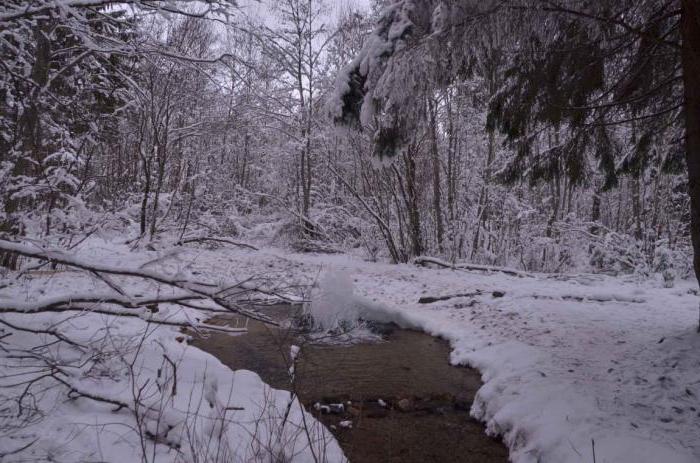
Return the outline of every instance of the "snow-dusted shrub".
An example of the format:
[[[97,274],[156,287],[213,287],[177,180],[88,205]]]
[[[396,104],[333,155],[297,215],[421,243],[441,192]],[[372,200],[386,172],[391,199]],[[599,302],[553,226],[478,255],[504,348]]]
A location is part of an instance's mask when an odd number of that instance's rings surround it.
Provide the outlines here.
[[[312,208],[311,214],[315,223],[322,228],[323,239],[343,247],[350,248],[356,247],[360,245],[361,230],[364,224],[363,219],[354,215],[343,206],[325,203],[321,203]]]
[[[533,271],[542,271],[549,270],[546,265],[547,261],[553,261],[558,248],[555,240],[544,236],[540,237],[536,236],[527,241],[527,246],[522,246],[520,262],[521,266],[526,270]],[[484,262],[489,265],[498,265],[498,261],[494,258],[494,262]]]
[[[227,216],[222,219],[220,226],[221,233],[227,236],[235,237],[240,236],[241,232],[241,228],[237,216],[230,215],[232,216]]]
[[[632,274],[647,275],[649,271],[647,260],[638,241],[630,235],[608,231],[602,239],[593,243],[590,261],[591,266],[599,272],[615,274],[625,273]]]
[[[271,238],[272,243],[283,246],[288,246],[297,240],[302,234],[303,229],[298,219],[290,218],[291,219],[282,220],[275,225]]]
[[[664,287],[671,288],[673,287],[676,276],[674,265],[673,251],[669,249],[667,240],[659,240],[656,244],[654,252],[653,269],[656,272],[661,273],[664,281]]]
[[[653,261],[652,265],[653,271],[662,275],[666,287],[672,287],[676,278],[684,279],[689,277],[693,274],[692,261],[692,250],[686,247],[675,247],[670,244],[668,240],[662,239],[655,242]]]
[[[271,241],[277,245],[289,247],[298,252],[337,252],[362,246],[362,231],[364,224],[362,218],[354,217],[342,207],[322,203],[313,207],[309,213],[309,220],[303,225],[301,218],[294,214],[280,221],[276,231],[271,237]],[[285,213],[282,209],[279,213]]]

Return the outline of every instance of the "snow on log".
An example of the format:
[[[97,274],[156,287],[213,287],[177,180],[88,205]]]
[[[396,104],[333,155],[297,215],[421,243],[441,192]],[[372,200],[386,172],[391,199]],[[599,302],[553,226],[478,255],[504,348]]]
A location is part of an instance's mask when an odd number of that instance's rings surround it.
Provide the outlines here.
[[[181,246],[185,244],[193,243],[210,242],[214,242],[232,245],[257,251],[260,249],[250,244],[245,243],[232,241],[227,239],[215,237],[194,237],[190,238],[182,239],[174,244],[177,246]]]
[[[423,304],[428,304],[440,301],[448,300],[453,298],[470,297],[478,296],[483,294],[481,290],[477,290],[469,293],[463,293],[450,295],[440,296],[425,296],[419,298],[418,303]]]
[[[515,269],[484,265],[465,263],[451,263],[437,258],[425,256],[419,256],[412,261],[416,265],[426,266],[432,264],[442,267],[458,270],[491,272],[498,272],[519,277],[532,277],[532,275],[526,272],[520,271]]]

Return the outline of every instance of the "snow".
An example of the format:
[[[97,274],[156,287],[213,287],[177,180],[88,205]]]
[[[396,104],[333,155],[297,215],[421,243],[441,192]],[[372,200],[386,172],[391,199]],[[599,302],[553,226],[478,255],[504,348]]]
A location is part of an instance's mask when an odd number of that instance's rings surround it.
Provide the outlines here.
[[[352,421],[350,420],[344,420],[338,423],[341,428],[351,429],[352,427]]]
[[[149,407],[142,410],[145,427],[152,435],[156,435],[161,445],[153,445],[150,440],[145,443],[150,462],[192,461],[196,458],[212,461],[248,461],[273,450],[268,445],[273,442],[285,442],[283,452],[293,461],[313,461],[303,430],[302,417],[313,422],[313,418],[302,410],[298,402],[293,399],[288,425],[281,427],[281,419],[290,403],[289,392],[272,389],[262,382],[257,374],[243,370],[233,372],[210,355],[174,340],[173,332],[168,329],[159,329],[148,334],[136,364],[138,386],[143,388],[144,401]],[[21,447],[29,436],[37,441],[24,457],[36,459],[61,456],[61,461],[141,461],[137,434],[126,432],[134,426],[132,413],[126,410],[115,412],[115,407],[93,402],[87,399],[65,400],[62,396],[66,394],[57,390],[42,397],[42,402],[53,408],[37,425],[26,427],[21,433],[0,437],[0,448],[9,450]],[[105,379],[85,371],[71,375],[79,390],[130,403],[133,384],[126,378],[119,361],[112,365],[105,365]],[[177,364],[177,392],[163,400],[156,392],[157,387],[169,390],[173,385],[161,380],[158,372],[165,368],[163,361],[165,354]],[[312,429],[314,446],[326,449],[330,461],[342,461],[342,452],[323,428],[318,425]],[[113,326],[113,320],[102,320],[112,333],[111,342],[123,342],[142,330],[138,324],[122,321]],[[100,324],[94,317],[82,317],[76,324],[87,333]],[[111,381],[111,375],[117,375],[117,381]]]
[[[58,328],[82,347],[56,343],[35,359],[14,358],[9,351],[0,349],[0,403],[3,409],[2,425],[16,424],[15,429],[0,436],[0,454],[9,453],[2,461],[143,461],[156,462],[229,461],[344,461],[344,454],[326,428],[316,421],[289,392],[272,389],[253,371],[232,371],[211,355],[187,344],[187,336],[173,328],[146,323],[150,318],[119,317],[90,311],[90,306],[83,311],[60,313],[0,314],[0,322],[47,331]],[[189,258],[197,259],[196,252],[175,253],[129,252],[125,247],[98,240],[92,240],[81,248],[77,260],[84,263],[94,258],[103,268],[127,267],[154,275],[197,275],[201,280],[220,281],[221,276],[208,271],[205,258],[198,267]],[[35,308],[38,301],[65,300],[71,294],[102,294],[109,290],[104,283],[78,271],[32,271],[14,284],[0,289],[0,306]],[[41,378],[23,402],[25,420],[17,419],[19,403],[14,399],[45,361],[59,364],[57,378]],[[165,302],[153,316],[167,320],[202,320],[208,315],[194,308],[182,308]],[[34,335],[0,324],[3,333],[11,333],[13,349],[28,348],[55,340],[49,335]],[[151,282],[138,281],[126,277],[112,281],[134,293],[163,292]],[[47,413],[27,413],[33,406]],[[92,400],[90,396],[106,399],[109,403]],[[137,421],[141,422],[142,435],[137,432]],[[24,451],[13,453],[31,443]]]
[[[243,268],[267,268],[294,280],[312,282],[320,269],[331,268],[345,273],[353,280],[355,303],[361,307],[361,315],[422,330],[449,340],[452,346],[451,363],[471,366],[480,370],[484,383],[472,408],[472,415],[485,423],[487,432],[503,437],[514,462],[590,462],[595,448],[596,460],[620,463],[693,462],[700,461],[700,337],[695,332],[698,302],[691,282],[681,281],[673,289],[665,288],[663,279],[616,278],[593,274],[516,277],[499,273],[487,274],[456,269],[434,269],[366,262],[348,255],[301,255],[268,248],[257,254],[239,254]],[[480,288],[482,294],[419,305],[419,297],[470,293]],[[493,297],[493,291],[504,291],[504,297]]]
[[[407,0],[400,2],[395,2],[388,5],[382,10],[378,26],[366,39],[364,47],[353,60],[338,73],[335,86],[327,104],[330,114],[337,119],[343,116],[343,99],[351,89],[350,84],[353,74],[357,73],[368,80],[379,79],[390,56],[406,47],[405,38],[409,36],[414,24],[411,19],[411,14],[415,9],[415,5],[412,1]],[[379,82],[373,91],[368,91],[371,86],[366,82],[361,90],[364,96],[358,117],[361,127],[371,127],[377,114],[376,101],[378,101],[377,95],[385,92],[384,86],[395,90],[396,82]],[[386,163],[390,161],[380,159],[375,162]]]
[[[296,287],[317,283],[315,310],[328,317],[327,323],[359,315],[423,330],[451,342],[451,362],[477,368],[484,379],[470,413],[485,424],[486,432],[502,437],[514,462],[572,463],[597,461],[621,463],[700,462],[700,337],[696,332],[698,299],[690,282],[677,280],[675,288],[665,288],[663,278],[629,279],[587,274],[522,276],[366,262],[348,255],[295,254],[270,247],[257,251],[224,247],[214,251],[183,247],[178,251],[125,253],[119,246],[94,240],[78,253],[83,260],[98,257],[103,266],[124,264],[160,275],[196,275],[199,280],[232,281],[263,275],[278,285],[277,292],[300,299]],[[153,384],[168,389],[167,379],[156,380],[158,368],[165,368],[163,354],[178,361],[178,391],[166,408],[158,404],[162,419],[146,419],[155,433],[173,425],[166,438],[185,444],[188,419],[199,436],[218,436],[224,410],[232,418],[223,438],[201,448],[214,449],[220,442],[241,444],[225,450],[238,458],[250,458],[255,449],[271,452],[291,451],[295,461],[308,461],[312,454],[297,433],[302,418],[317,424],[318,440],[324,440],[329,462],[344,459],[337,444],[286,392],[269,389],[254,372],[232,372],[211,356],[176,340],[180,333],[166,327],[150,330],[138,368],[141,378],[152,378]],[[113,455],[130,462],[139,454],[139,441],[127,437],[126,427],[133,424],[132,414],[84,399],[65,401],[65,391],[53,388],[41,400],[55,407],[45,419],[30,426],[28,435],[39,436],[31,455],[60,453],[69,461]],[[12,287],[12,297],[27,304],[50,297],[60,298],[70,291],[107,291],[105,285],[74,272],[45,272]],[[65,323],[87,340],[96,333],[108,334],[113,345],[132,345],[146,325],[139,319],[124,320],[101,314],[82,314]],[[87,369],[73,372],[70,378],[81,388],[129,402],[132,388],[123,378],[123,362],[113,359],[101,366],[104,375],[86,374]],[[184,446],[177,451],[165,444],[147,442],[157,461],[188,461],[192,451]],[[268,445],[291,402],[291,424],[278,445]],[[204,317],[195,309],[180,309],[164,303],[163,311],[170,316]],[[65,314],[31,314],[44,327],[54,326]],[[17,435],[0,436],[0,448],[15,449],[25,440]],[[470,294],[481,293],[419,305],[419,297]],[[2,319],[19,323],[26,315],[4,315]],[[79,355],[66,349],[61,355]],[[199,412],[189,414],[194,403]]]

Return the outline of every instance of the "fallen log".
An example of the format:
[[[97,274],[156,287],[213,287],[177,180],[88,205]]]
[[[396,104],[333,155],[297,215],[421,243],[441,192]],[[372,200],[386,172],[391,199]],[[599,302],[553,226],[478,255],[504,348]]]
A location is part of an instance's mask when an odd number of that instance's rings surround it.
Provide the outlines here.
[[[424,304],[428,304],[436,302],[441,301],[447,300],[455,298],[480,296],[484,294],[481,290],[475,290],[474,292],[466,293],[460,293],[451,295],[439,296],[426,296],[419,298],[418,303]],[[499,298],[505,295],[504,291],[495,290],[491,293],[493,298]]]
[[[513,276],[522,277],[531,277],[532,275],[528,273],[514,269],[492,266],[476,264],[462,263],[455,263],[453,264],[436,258],[424,256],[421,256],[414,258],[413,263],[416,265],[426,266],[432,264],[445,268],[448,268],[456,270],[492,272],[498,272]]]
[[[229,301],[220,295],[219,285],[198,282],[143,269],[113,266],[98,262],[92,262],[59,249],[46,249],[33,245],[8,241],[0,239],[0,251],[15,253],[22,256],[62,264],[94,274],[139,278],[182,290],[184,294],[180,301],[167,301],[182,305],[187,303],[183,300],[208,299],[229,312],[234,313],[268,324],[276,326],[280,324],[266,315],[253,310],[247,309]],[[238,287],[251,293],[269,294],[263,289],[251,286],[245,281],[234,284],[230,288]],[[116,292],[110,296],[112,302],[121,303],[120,299],[125,297]],[[126,297],[125,305],[130,305],[132,298]],[[160,297],[152,303],[160,302]],[[5,311],[9,311],[12,307],[7,307]],[[24,310],[30,312],[33,310]]]
[[[471,297],[478,296],[482,294],[481,290],[477,290],[470,293],[465,293],[449,295],[441,296],[427,296],[419,298],[418,303],[422,304],[426,304],[462,297]]]
[[[194,238],[183,239],[175,243],[176,246],[181,246],[185,244],[191,243],[206,242],[208,241],[222,243],[246,248],[257,251],[260,249],[252,245],[244,243],[232,241],[227,239],[211,237],[196,237]]]
[[[530,296],[534,299],[559,300],[581,302],[598,302],[602,303],[607,302],[638,303],[643,303],[647,301],[645,298],[641,297],[621,295],[590,294],[580,295],[565,294],[553,296],[545,295],[539,295],[535,294]]]

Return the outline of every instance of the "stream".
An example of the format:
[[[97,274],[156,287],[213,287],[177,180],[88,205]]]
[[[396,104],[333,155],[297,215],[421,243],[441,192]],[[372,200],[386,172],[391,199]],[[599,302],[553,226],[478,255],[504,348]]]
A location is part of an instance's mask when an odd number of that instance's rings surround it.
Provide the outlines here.
[[[470,417],[469,410],[475,394],[481,384],[478,372],[470,368],[450,366],[449,361],[450,346],[443,340],[415,331],[399,329],[392,325],[382,326],[382,341],[357,343],[346,345],[304,344],[296,368],[296,389],[300,400],[311,413],[331,430],[351,462],[464,462],[479,463],[508,462],[508,452],[501,442],[486,435],[482,424]],[[247,369],[258,373],[265,382],[277,389],[290,389],[288,370],[290,346],[302,342],[297,333],[287,329],[272,328],[258,322],[248,321],[248,333],[234,336],[213,331],[205,338],[194,338],[193,345],[212,354],[231,369]],[[294,309],[289,306],[272,306],[261,310],[279,321],[289,317]],[[210,322],[241,327],[242,321],[233,315]]]

